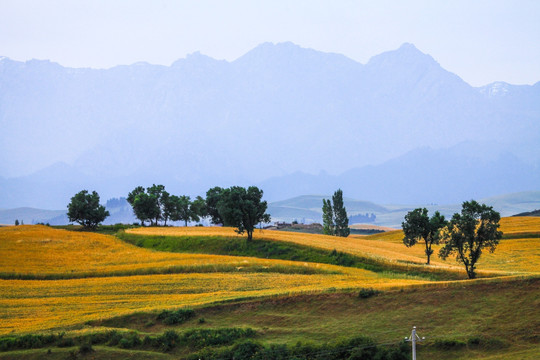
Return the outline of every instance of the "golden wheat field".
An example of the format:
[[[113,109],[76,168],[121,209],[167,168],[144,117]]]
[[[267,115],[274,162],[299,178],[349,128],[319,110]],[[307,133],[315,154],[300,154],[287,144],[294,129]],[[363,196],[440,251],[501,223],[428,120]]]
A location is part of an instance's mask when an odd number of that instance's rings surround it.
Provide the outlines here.
[[[540,217],[508,217],[506,218],[502,218],[500,223],[501,225],[500,230],[504,233],[510,234],[521,233],[535,232],[540,233]]]
[[[415,284],[420,285],[428,282],[414,279],[397,279],[391,276],[358,269],[321,264],[300,263],[288,261],[225,256],[172,254],[137,248],[111,236],[54,229],[42,226],[0,227],[0,273],[4,279],[0,281],[0,334],[33,332],[67,327],[93,320],[141,311],[199,305],[242,298],[365,287],[382,288],[397,288]],[[240,268],[251,264],[267,267],[280,266],[314,267],[323,273],[305,274],[270,272],[218,272],[140,275],[134,272],[132,276],[112,276],[119,270],[139,269],[179,265],[197,265],[228,264]],[[11,280],[14,274],[49,274],[66,275],[66,280]],[[83,278],[68,278],[81,274],[89,277]]]
[[[425,264],[426,260],[423,242],[407,249],[402,243],[403,233],[399,230],[366,236],[354,235],[344,238],[330,236],[266,230],[255,230],[254,237],[295,243],[330,250],[334,249],[355,255],[374,258],[382,262],[387,262]],[[540,240],[536,238],[515,238],[517,239],[502,239],[494,254],[484,251],[478,263],[478,270],[485,273],[516,274],[540,273]],[[238,236],[233,228],[215,227],[199,228],[193,227],[183,227],[181,228],[141,228],[128,230],[130,233],[143,235],[184,236]],[[501,231],[506,234],[514,234],[518,237],[520,233],[533,233],[540,232],[540,217],[510,217],[501,219]],[[453,271],[463,271],[462,266],[451,257],[444,261],[437,256],[440,246],[435,245],[430,267]]]
[[[297,262],[238,257],[198,254],[177,254],[151,251],[130,245],[112,236],[76,231],[59,230],[44,226],[26,226],[0,228],[0,251],[3,255],[0,259],[0,274],[45,275],[57,275],[62,278],[110,275],[141,272],[150,269],[157,270],[178,267],[186,267],[195,268],[210,265],[228,266],[238,268],[283,266],[318,269],[322,271],[337,271],[320,264],[301,263]]]

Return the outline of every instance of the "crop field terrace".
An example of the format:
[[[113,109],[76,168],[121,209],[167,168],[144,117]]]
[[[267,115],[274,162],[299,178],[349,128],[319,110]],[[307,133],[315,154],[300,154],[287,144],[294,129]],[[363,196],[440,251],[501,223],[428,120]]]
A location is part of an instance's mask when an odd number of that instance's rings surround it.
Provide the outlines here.
[[[455,359],[533,359],[540,351],[540,317],[537,310],[540,305],[540,218],[502,218],[501,229],[505,235],[494,254],[484,253],[478,265],[480,280],[434,281],[428,277],[408,273],[409,267],[463,275],[463,268],[452,259],[443,262],[435,256],[433,265],[426,266],[422,243],[408,249],[401,243],[402,231],[344,238],[319,235],[256,230],[254,239],[279,244],[287,244],[329,253],[336,251],[379,263],[378,270],[305,261],[280,260],[269,257],[216,255],[212,247],[221,241],[246,242],[245,237],[237,235],[231,228],[138,228],[125,232],[148,248],[133,245],[114,236],[56,229],[44,226],[0,227],[0,339],[35,334],[56,334],[63,332],[72,337],[97,336],[113,329],[136,337],[161,336],[169,329],[180,331],[220,331],[225,328],[253,328],[262,344],[286,344],[292,347],[298,340],[320,344],[361,334],[373,334],[381,343],[401,339],[415,323],[431,340],[418,353],[426,358]],[[197,349],[180,348],[171,352],[151,350],[150,345],[136,345],[135,350],[96,346],[95,358],[184,358]],[[161,311],[194,308],[198,318],[179,325],[167,325],[155,319]],[[160,238],[174,243],[198,239],[198,253],[153,250]],[[0,351],[0,358],[45,358],[43,350]],[[65,358],[67,351],[55,351],[51,358]],[[502,334],[512,332],[515,340],[501,338]],[[369,299],[357,297],[366,289]]]

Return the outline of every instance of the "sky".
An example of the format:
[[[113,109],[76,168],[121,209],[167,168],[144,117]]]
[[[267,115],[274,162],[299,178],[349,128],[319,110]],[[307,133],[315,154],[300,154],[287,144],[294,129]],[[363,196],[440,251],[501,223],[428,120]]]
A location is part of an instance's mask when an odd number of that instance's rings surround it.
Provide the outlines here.
[[[471,85],[480,86],[496,81],[503,81],[513,84],[534,84],[540,80],[540,0],[414,0],[375,0],[371,1],[329,0],[255,0],[202,0],[198,1],[134,0],[0,0],[0,55],[16,60],[47,59],[71,67],[109,68],[118,65],[143,61],[154,64],[169,65],[176,60],[197,51],[217,59],[234,60],[263,42],[280,42],[291,41],[301,46],[325,52],[339,53],[365,64],[374,55],[397,48],[404,42],[412,43],[423,52],[429,54],[447,70],[455,73]]]

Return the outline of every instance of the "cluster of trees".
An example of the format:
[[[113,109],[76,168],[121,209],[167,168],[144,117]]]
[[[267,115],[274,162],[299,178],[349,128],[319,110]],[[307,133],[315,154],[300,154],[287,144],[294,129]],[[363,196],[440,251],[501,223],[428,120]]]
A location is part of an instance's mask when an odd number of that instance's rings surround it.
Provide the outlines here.
[[[331,235],[344,237],[348,237],[350,233],[350,230],[348,226],[349,221],[346,210],[343,203],[343,194],[341,189],[337,189],[332,197],[332,201],[329,199],[323,199],[323,205],[322,209],[323,215],[323,233],[327,235]]]
[[[192,221],[200,221],[200,217],[205,217],[205,200],[199,196],[192,202],[190,197],[185,195],[179,196],[169,194],[163,185],[157,185],[153,184],[151,187],[145,188],[141,186],[136,187],[133,191],[128,194],[127,201],[132,207],[135,215],[140,221],[143,226],[145,221],[149,221],[150,226],[158,226],[160,221],[163,221],[166,227],[167,221],[184,221],[185,226]]]
[[[494,252],[502,236],[502,232],[498,230],[501,215],[491,207],[473,200],[463,203],[461,213],[455,213],[449,222],[438,211],[429,219],[427,208],[419,208],[410,212],[405,216],[405,220],[402,224],[404,235],[403,242],[408,247],[412,246],[420,241],[424,241],[428,265],[430,261],[430,257],[433,253],[432,244],[442,244],[438,256],[443,259],[455,254],[456,260],[464,265],[469,279],[474,279],[476,275],[476,264],[484,249]]]
[[[262,201],[263,191],[255,186],[247,188],[236,186],[228,188],[215,187],[208,190],[205,199],[199,196],[192,202],[189,196],[177,196],[167,193],[163,185],[154,185],[145,190],[141,185],[128,194],[127,200],[132,206],[135,215],[144,225],[144,221],[150,221],[150,226],[157,226],[162,219],[165,226],[168,220],[175,221],[182,220],[186,226],[189,221],[198,221],[202,218],[208,217],[213,224],[236,227],[239,234],[247,233],[248,240],[252,239],[253,232],[257,223],[270,223],[270,215],[266,213],[267,201]]]

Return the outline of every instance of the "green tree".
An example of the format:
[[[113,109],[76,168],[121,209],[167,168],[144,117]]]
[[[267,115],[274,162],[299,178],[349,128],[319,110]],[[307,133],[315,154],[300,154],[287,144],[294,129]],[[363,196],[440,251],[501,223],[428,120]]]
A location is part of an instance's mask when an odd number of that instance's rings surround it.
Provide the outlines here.
[[[349,221],[347,215],[346,209],[343,202],[343,193],[341,189],[338,189],[334,194],[332,198],[333,204],[333,209],[335,229],[335,235],[342,237],[348,237],[350,234],[350,230],[348,226]]]
[[[437,211],[434,214],[430,220],[427,208],[418,208],[406,214],[405,220],[402,224],[402,228],[404,233],[403,243],[408,247],[414,246],[419,241],[424,240],[425,248],[425,253],[427,257],[427,264],[430,265],[430,257],[433,253],[432,246],[434,244],[438,244],[440,240],[440,236],[442,229],[448,224],[444,216]]]
[[[455,253],[457,262],[464,264],[469,279],[474,279],[476,276],[476,264],[482,253],[483,249],[487,249],[493,254],[502,236],[502,232],[498,230],[500,218],[500,214],[491,207],[472,200],[462,204],[461,214],[455,213],[447,226],[447,230],[444,235],[445,245],[439,250],[439,255],[443,260]]]
[[[19,226],[19,221],[20,220],[16,219],[14,224],[16,225],[14,226]]]
[[[156,209],[155,208],[156,204],[154,199],[147,194],[145,189],[141,186],[137,186],[133,191],[128,194],[127,200],[132,207],[134,214],[141,222],[144,227],[144,221],[150,221],[150,225],[153,225],[153,220],[155,216]]]
[[[147,188],[147,193],[151,198],[154,204],[154,209],[153,213],[154,223],[157,227],[159,221],[163,219],[162,215],[163,199],[164,196],[168,197],[170,195],[165,191],[165,187],[162,185],[157,185],[153,184],[151,187]]]
[[[194,212],[192,207],[192,203],[189,196],[183,195],[179,197],[174,196],[176,205],[174,216],[170,220],[179,221],[184,221],[186,227],[189,221],[199,221],[198,215]]]
[[[217,204],[217,208],[224,225],[229,226],[233,226],[237,228],[236,232],[240,234],[247,233],[247,240],[251,241],[256,224],[263,222],[265,223],[270,222],[270,215],[265,213],[267,209],[267,201],[262,201],[263,191],[254,186],[249,187],[247,190],[242,187],[235,186],[223,190],[220,196],[220,199]]]
[[[200,196],[197,196],[191,205],[191,208],[193,212],[199,219],[195,221],[200,221],[200,218],[204,218],[208,215],[206,205],[206,200]]]
[[[150,221],[150,226],[159,225],[159,220],[165,220],[165,225],[170,216],[169,212],[171,204],[169,202],[170,194],[165,191],[165,187],[162,185],[156,185],[154,184],[145,190],[144,187],[140,186],[136,187],[133,191],[128,194],[127,200],[132,207],[135,215],[140,221],[143,226],[145,221]],[[164,212],[168,212],[165,215]]]
[[[219,212],[218,207],[218,203],[220,200],[224,189],[220,187],[215,187],[208,190],[206,194],[206,202],[205,211],[206,215],[210,217],[211,222],[216,225],[219,224],[224,224],[224,221]]]
[[[171,196],[168,192],[164,191],[161,198],[162,212],[162,218],[164,221],[164,226],[167,226],[167,222],[174,213],[175,210],[175,206],[174,195]]]
[[[322,209],[323,213],[323,233],[326,235],[334,235],[334,223],[332,207],[331,201],[328,199],[323,199],[323,205]]]
[[[70,199],[71,200],[67,207],[68,209],[67,215],[70,222],[77,222],[87,229],[94,229],[111,214],[103,206],[99,204],[100,197],[96,191],[94,191],[90,194],[87,190],[82,190]]]

